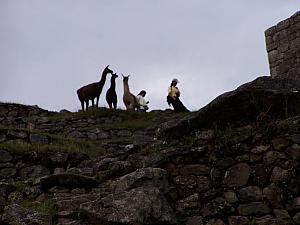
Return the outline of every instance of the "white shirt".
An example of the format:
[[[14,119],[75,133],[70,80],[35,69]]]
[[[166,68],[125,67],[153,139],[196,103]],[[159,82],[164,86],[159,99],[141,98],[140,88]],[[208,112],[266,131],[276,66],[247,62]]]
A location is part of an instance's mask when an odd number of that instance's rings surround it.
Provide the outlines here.
[[[143,108],[147,107],[147,104],[143,96],[139,95],[136,96],[136,97],[141,108],[141,109],[145,109]]]

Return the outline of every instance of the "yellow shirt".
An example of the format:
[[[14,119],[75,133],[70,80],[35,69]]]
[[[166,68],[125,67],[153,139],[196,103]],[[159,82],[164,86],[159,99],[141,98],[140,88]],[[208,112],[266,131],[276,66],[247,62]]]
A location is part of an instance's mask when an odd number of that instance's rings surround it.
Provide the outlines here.
[[[179,96],[180,94],[180,92],[178,88],[174,86],[170,86],[168,89],[168,96],[175,97]]]

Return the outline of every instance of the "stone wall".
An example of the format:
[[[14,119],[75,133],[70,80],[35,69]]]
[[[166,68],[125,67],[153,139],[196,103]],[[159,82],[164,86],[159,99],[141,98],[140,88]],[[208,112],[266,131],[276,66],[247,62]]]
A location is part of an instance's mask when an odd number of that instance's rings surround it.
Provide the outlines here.
[[[274,77],[294,78],[296,79],[300,78],[300,11],[299,11],[289,18],[280,22],[276,25],[272,27],[265,31],[266,44],[268,55],[270,71],[271,76]]]
[[[104,221],[103,224],[148,224],[226,225],[245,225],[254,224],[285,225],[300,224],[300,117],[295,117],[273,123],[263,122],[238,128],[225,130],[199,130],[188,138],[161,142],[153,138],[146,147],[134,142],[135,133],[112,134],[107,129],[108,135],[105,139],[95,134],[95,126],[105,118],[64,118],[53,120],[53,113],[19,105],[2,105],[2,113],[0,103],[0,145],[0,164],[0,224],[29,224],[33,219],[41,224],[52,224],[47,216],[19,207],[24,200],[39,201],[49,199],[58,206],[57,224],[99,224],[98,221]],[[24,143],[29,145],[36,144],[40,147],[53,144],[49,137],[54,133],[62,137],[78,140],[94,141],[106,148],[107,152],[94,158],[78,152],[66,152],[61,150],[44,152],[37,150],[20,152],[9,149],[10,144]],[[120,135],[133,146],[118,143],[113,147],[103,143]],[[23,129],[29,121],[35,125],[31,128]],[[39,131],[38,136],[31,136],[35,130]],[[148,133],[141,137],[144,140],[151,135]],[[70,135],[74,132],[80,132],[81,135]],[[64,133],[62,129],[71,130]],[[89,129],[81,130],[82,126]],[[87,134],[92,131],[95,135]]]

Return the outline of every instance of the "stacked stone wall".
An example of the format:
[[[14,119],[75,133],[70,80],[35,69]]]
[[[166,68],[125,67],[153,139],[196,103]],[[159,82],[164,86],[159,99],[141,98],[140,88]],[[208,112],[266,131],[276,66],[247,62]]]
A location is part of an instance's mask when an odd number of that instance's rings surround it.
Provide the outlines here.
[[[280,22],[276,25],[272,27],[265,31],[266,45],[268,56],[269,61],[270,73],[272,77],[300,79],[300,11],[299,11],[289,18]]]

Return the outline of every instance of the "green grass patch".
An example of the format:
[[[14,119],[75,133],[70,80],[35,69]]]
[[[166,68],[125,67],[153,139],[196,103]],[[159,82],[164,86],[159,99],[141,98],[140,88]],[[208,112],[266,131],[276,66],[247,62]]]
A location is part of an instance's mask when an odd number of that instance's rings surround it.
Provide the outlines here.
[[[47,214],[48,215],[54,220],[57,218],[58,210],[58,208],[54,200],[50,199],[47,199],[43,201],[42,202],[26,200],[27,201],[22,202],[21,206],[28,209],[38,212]]]
[[[0,144],[0,149],[8,150],[9,152],[14,153],[18,153],[31,152],[33,151],[41,153],[50,152],[77,152],[81,153],[86,154],[91,158],[95,158],[95,157],[104,153],[105,151],[99,143],[91,141],[82,140],[78,140],[62,138],[53,138],[53,135],[52,137],[52,142],[53,143],[41,145],[43,144],[34,144],[14,142],[5,142]]]

